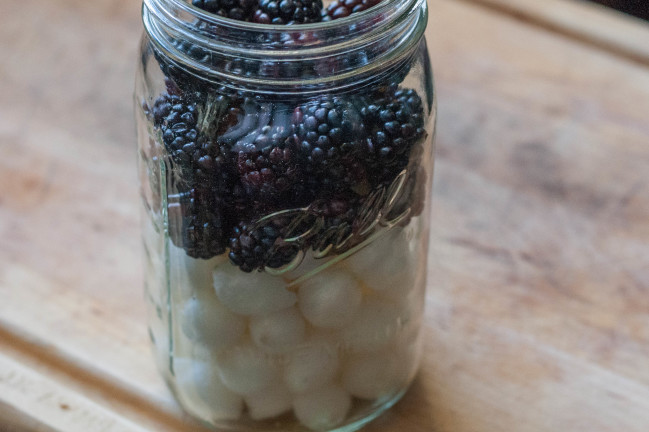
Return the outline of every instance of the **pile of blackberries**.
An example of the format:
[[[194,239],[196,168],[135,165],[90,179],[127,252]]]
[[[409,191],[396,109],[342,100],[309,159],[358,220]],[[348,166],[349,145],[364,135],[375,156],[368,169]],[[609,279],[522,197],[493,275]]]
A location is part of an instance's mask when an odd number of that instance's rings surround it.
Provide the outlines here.
[[[346,17],[353,13],[362,11],[379,3],[380,0],[336,0],[325,9],[321,0],[192,0],[193,5],[208,12],[232,19],[263,24],[282,24],[287,25],[313,23]]]
[[[259,227],[255,222],[264,216],[287,209],[301,209],[322,220],[317,229],[330,230],[343,221],[350,230],[354,227],[354,217],[366,197],[379,188],[387,189],[408,166],[414,149],[420,146],[425,137],[423,104],[416,92],[393,85],[376,91],[368,96],[321,96],[293,106],[286,102],[263,102],[253,97],[235,96],[206,96],[195,93],[176,95],[164,94],[156,100],[151,111],[152,121],[168,156],[169,169],[168,190],[177,198],[169,214],[172,240],[192,257],[206,259],[229,251],[230,260],[245,271],[283,266],[293,259],[298,249],[281,244],[286,234],[283,230],[292,222],[292,218],[276,219]],[[318,239],[318,233],[311,233],[311,238]]]
[[[149,115],[158,139],[166,153],[169,230],[171,240],[191,257],[207,259],[227,252],[232,263],[247,272],[281,267],[292,261],[300,250],[311,248],[317,251],[327,250],[327,242],[347,237],[346,245],[353,245],[357,221],[367,199],[381,189],[387,192],[396,179],[406,171],[406,185],[393,212],[410,209],[421,211],[420,197],[414,184],[424,180],[416,178],[416,159],[426,136],[423,101],[414,90],[399,87],[399,76],[390,84],[381,84],[358,95],[322,96],[300,101],[267,101],[246,93],[203,86],[183,86],[182,77],[160,63],[167,80],[167,91],[151,104]],[[337,2],[322,12],[321,0],[194,0],[192,4],[207,11],[234,19],[279,24],[304,23],[332,19],[373,6],[377,0]],[[294,217],[282,216],[288,209],[296,209],[307,218],[297,222]],[[303,227],[301,242],[289,243],[284,240],[298,235]]]

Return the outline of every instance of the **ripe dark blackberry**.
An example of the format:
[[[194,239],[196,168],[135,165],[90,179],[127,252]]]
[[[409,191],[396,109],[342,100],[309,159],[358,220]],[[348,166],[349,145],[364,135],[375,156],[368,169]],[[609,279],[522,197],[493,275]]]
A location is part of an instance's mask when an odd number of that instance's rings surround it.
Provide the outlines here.
[[[275,204],[290,205],[295,202],[295,189],[291,186],[300,181],[300,170],[297,163],[295,150],[286,142],[292,130],[291,122],[292,114],[289,107],[283,104],[262,102],[253,99],[249,99],[243,104],[239,122],[219,137],[219,141],[233,153],[235,171],[250,202],[250,206],[259,210],[273,208]]]
[[[198,136],[197,122],[198,120],[198,113],[197,104],[177,95],[171,95],[165,94],[156,100],[153,109],[154,125],[160,129],[162,139],[166,149],[170,153],[172,161],[181,165],[181,167],[190,167],[193,153],[197,146]]]
[[[294,132],[291,140],[305,171],[305,175],[318,184],[322,193],[328,193],[355,190],[363,180],[364,173],[363,168],[356,159],[361,149],[361,140],[365,133],[356,106],[341,98],[325,96],[306,103],[295,109],[293,118]]]
[[[192,0],[192,4],[197,7],[211,13],[236,20],[245,21],[251,21],[256,4],[256,0]]]
[[[169,153],[174,164],[179,167],[181,174],[187,182],[220,182],[227,173],[228,157],[228,149],[209,137],[215,137],[221,134],[238,121],[240,102],[235,99],[220,95],[207,97],[204,101],[200,101],[200,95],[182,96],[165,94],[156,100],[153,109],[153,116],[154,126],[159,128],[165,148]]]
[[[273,130],[270,126],[265,126],[252,144],[247,144],[240,149],[237,155],[236,165],[247,194],[252,197],[259,199],[273,200],[282,196],[289,190],[298,177],[299,173],[293,150],[286,145],[287,134]]]
[[[212,189],[201,185],[193,187],[185,191],[179,193],[176,201],[169,204],[169,226],[170,236],[175,245],[183,248],[190,257],[203,259],[207,259],[224,253],[227,245],[227,234],[230,228],[227,222],[226,209],[218,193]]]
[[[291,262],[299,251],[298,246],[281,244],[283,221],[276,219],[267,221],[257,228],[253,223],[240,222],[234,229],[229,241],[230,248],[229,257],[232,263],[245,272],[251,272],[255,270],[262,270],[266,267],[279,268]]]
[[[300,24],[320,22],[322,18],[322,0],[260,0],[258,8],[255,12],[253,20],[258,23],[265,24]]]
[[[413,89],[395,89],[384,93],[382,97],[372,100],[360,109],[361,116],[367,135],[363,143],[363,150],[369,161],[374,180],[373,185],[378,181],[391,180],[403,169],[407,166],[412,148],[425,137],[423,105],[421,99]]]
[[[231,227],[228,223],[232,214],[241,213],[246,199],[237,184],[238,178],[234,169],[233,158],[228,147],[218,142],[217,138],[241,118],[237,98],[220,95],[174,95],[164,94],[154,104],[152,110],[153,125],[160,131],[163,144],[168,153],[168,193],[170,197],[170,230],[173,243],[185,249],[189,256],[206,259],[224,252]]]
[[[378,4],[382,0],[335,0],[326,7],[322,13],[323,17],[323,21],[333,20],[346,17],[353,13],[360,12]]]
[[[153,47],[153,54],[158,63],[161,70],[166,78],[172,81],[176,87],[186,92],[201,91],[205,86],[204,81],[197,77],[197,75],[188,72],[185,67],[180,66],[169,58],[168,54],[159,51],[157,48]],[[178,51],[181,55],[185,55],[198,62],[212,66],[215,66],[210,53],[201,47],[183,39],[172,38],[170,41],[174,51]],[[192,31],[205,35],[213,33],[207,23],[197,22],[193,24]]]
[[[171,38],[172,51],[177,51],[176,55],[181,57],[186,56],[192,60],[206,67],[218,70],[224,70],[232,74],[248,76],[255,75],[259,72],[260,66],[257,62],[239,58],[235,59],[226,59],[209,49],[184,39]],[[185,92],[206,92],[212,85],[201,78],[200,72],[190,71],[187,65],[181,66],[170,59],[168,55],[154,49],[153,53],[165,77],[171,80],[180,89]],[[208,39],[218,37],[219,27],[203,21],[196,21],[192,26],[192,31]],[[252,1],[256,6],[256,0]],[[239,0],[242,2],[247,0]]]

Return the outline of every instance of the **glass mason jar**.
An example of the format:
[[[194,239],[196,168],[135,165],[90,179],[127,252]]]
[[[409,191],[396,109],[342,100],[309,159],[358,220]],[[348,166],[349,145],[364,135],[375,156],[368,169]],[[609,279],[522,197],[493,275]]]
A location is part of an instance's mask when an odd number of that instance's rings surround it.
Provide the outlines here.
[[[414,378],[420,358],[432,174],[435,103],[430,65],[423,33],[428,19],[425,0],[388,1],[346,18],[314,24],[283,26],[241,22],[208,13],[182,0],[145,0],[143,8],[144,34],[136,83],[138,162],[142,198],[146,296],[149,307],[149,328],[159,369],[184,410],[206,423],[223,429],[255,431],[356,430],[398,401]]]

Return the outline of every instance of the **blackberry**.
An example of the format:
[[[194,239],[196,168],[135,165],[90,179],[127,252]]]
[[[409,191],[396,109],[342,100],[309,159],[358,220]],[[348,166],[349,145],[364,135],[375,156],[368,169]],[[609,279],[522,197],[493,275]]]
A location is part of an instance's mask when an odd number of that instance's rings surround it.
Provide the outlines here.
[[[256,0],[192,0],[192,4],[197,7],[211,13],[236,20],[245,21],[251,21],[256,4]]]
[[[294,153],[285,143],[287,136],[279,132],[274,132],[270,126],[265,126],[253,144],[248,144],[238,152],[236,163],[243,184],[248,195],[252,197],[272,200],[285,194],[296,180],[299,174],[294,158]]]
[[[287,105],[260,102],[250,99],[242,106],[242,115],[238,124],[219,137],[220,142],[229,147],[234,156],[234,166],[246,195],[250,198],[251,206],[257,209],[269,209],[278,204],[293,204],[296,200],[293,185],[300,182],[301,172],[298,166],[295,151],[287,140],[292,132],[291,113]]]
[[[175,245],[183,248],[190,257],[206,259],[219,255],[225,252],[227,244],[227,234],[229,230],[224,204],[218,194],[209,187],[197,186],[178,194],[178,200],[169,204],[169,226],[170,236]]]
[[[166,53],[160,52],[157,48],[153,48],[153,54],[158,63],[161,70],[166,78],[172,81],[176,87],[186,92],[199,91],[204,88],[204,82],[199,78],[182,67],[170,59]],[[215,67],[215,65],[208,51],[186,40],[172,38],[170,41],[173,48],[182,54],[187,56],[200,63]],[[205,35],[210,33],[208,24],[199,22],[193,24],[193,31]]]
[[[168,183],[170,231],[173,243],[185,249],[189,256],[206,259],[224,252],[231,226],[228,222],[233,214],[242,212],[246,198],[237,184],[238,178],[233,166],[233,157],[228,147],[216,139],[240,119],[239,102],[235,96],[189,94],[184,96],[166,94],[157,99],[152,108],[153,125],[160,131],[163,144],[168,153]]]
[[[209,49],[186,40],[171,38],[171,46],[178,52],[177,56],[186,56],[200,64],[213,69],[226,71],[233,74],[249,76],[257,73],[259,68],[257,63],[242,59],[225,59]],[[154,49],[154,55],[165,77],[173,81],[178,88],[185,92],[204,92],[211,86],[200,77],[200,72],[191,71],[185,66],[179,66],[166,55]],[[219,28],[212,24],[201,21],[197,21],[192,24],[191,30],[209,39],[219,36]]]
[[[241,222],[234,228],[229,241],[230,250],[229,257],[231,262],[245,272],[251,272],[255,270],[262,270],[266,267],[279,268],[291,262],[295,257],[300,249],[295,245],[284,245],[281,241],[283,224],[287,222],[276,218],[266,222],[261,226],[256,226],[252,223]]]
[[[305,171],[305,175],[318,185],[321,192],[327,194],[336,192],[354,190],[362,183],[365,174],[362,166],[356,159],[361,149],[361,139],[365,133],[363,129],[360,116],[354,105],[342,98],[325,96],[302,105],[294,110],[293,123],[294,133],[291,140]]]
[[[201,182],[220,183],[226,180],[228,160],[228,149],[209,137],[218,136],[238,121],[240,110],[238,106],[240,102],[235,99],[220,95],[207,97],[205,101],[199,105],[196,101],[200,100],[200,96],[186,97],[166,94],[157,99],[153,108],[153,118],[154,126],[159,128],[164,145],[171,157],[171,161],[180,168],[180,173],[187,182]]]
[[[360,12],[378,4],[381,0],[335,0],[326,7],[322,12],[322,21],[328,21],[346,17],[353,13]]]
[[[258,23],[265,24],[300,24],[321,22],[322,0],[260,0],[258,9],[255,11],[253,20]]]
[[[416,143],[420,142],[425,135],[423,105],[421,99],[413,89],[393,89],[384,93],[382,97],[376,99],[361,108],[360,112],[367,135],[363,144],[363,150],[367,156],[373,174],[374,184],[378,181],[390,181],[402,170],[408,165],[411,150]]]
[[[156,100],[153,109],[153,113],[154,125],[160,129],[162,140],[173,161],[179,164],[183,167],[189,167],[191,163],[192,155],[197,146],[198,138],[198,130],[197,126],[198,114],[197,104],[194,102],[190,102],[180,96],[165,94]]]

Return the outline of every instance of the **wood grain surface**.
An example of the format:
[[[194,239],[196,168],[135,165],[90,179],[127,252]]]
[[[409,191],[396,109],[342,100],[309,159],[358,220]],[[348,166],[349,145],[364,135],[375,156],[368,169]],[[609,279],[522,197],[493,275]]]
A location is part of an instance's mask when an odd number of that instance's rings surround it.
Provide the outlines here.
[[[582,0],[461,0],[502,13],[523,21],[530,25],[537,26],[563,35],[631,60],[649,66],[649,27],[646,22],[634,17]],[[638,0],[639,4],[645,0]]]
[[[367,431],[450,432],[647,432],[649,421],[649,67],[583,39],[521,20],[509,13],[454,0],[431,0],[428,41],[436,75],[439,112],[426,328],[426,351],[422,371],[410,392],[393,410],[368,427]],[[132,88],[140,29],[139,0],[28,0],[0,2],[0,363],[0,430],[86,431],[203,431],[183,415],[156,373],[149,350],[142,293]],[[600,20],[615,21],[620,33],[634,26],[597,11]]]

